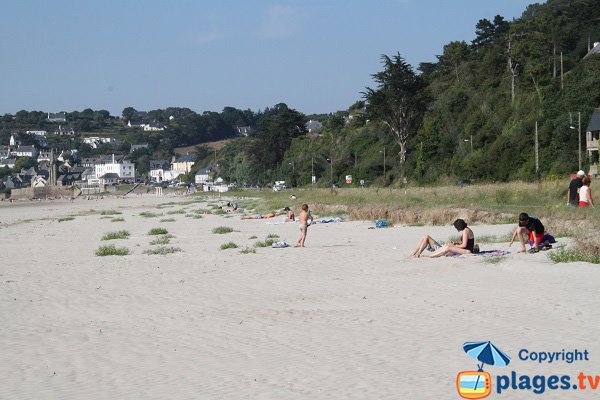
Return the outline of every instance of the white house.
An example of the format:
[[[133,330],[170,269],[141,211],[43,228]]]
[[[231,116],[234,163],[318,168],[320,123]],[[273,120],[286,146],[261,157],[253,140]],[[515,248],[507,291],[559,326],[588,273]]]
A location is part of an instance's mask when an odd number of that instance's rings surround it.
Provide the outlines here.
[[[117,174],[120,179],[135,179],[135,165],[128,160],[123,158],[120,160],[115,160],[115,157],[113,153],[112,159],[105,161],[104,159],[95,165],[95,173],[96,177],[101,177],[109,173],[113,173]]]
[[[170,171],[170,163],[166,160],[150,160],[150,170],[149,174],[152,181],[161,182],[167,180],[171,180],[165,177],[171,176]],[[167,170],[169,172],[167,175]]]
[[[305,125],[305,126],[309,133],[311,133],[319,130],[322,128],[322,124],[320,121],[316,120],[309,120]]]
[[[184,155],[180,155],[179,157],[174,158],[171,164],[171,169],[180,173],[186,173],[190,172],[193,165],[196,161],[196,156],[188,154]]]
[[[205,184],[208,182],[209,178],[209,174],[211,171],[210,167],[206,169],[199,169],[196,173],[195,178],[195,182],[197,185],[201,184]]]
[[[53,122],[66,122],[66,113],[64,112],[60,112],[58,113],[48,113],[48,121]]]
[[[6,167],[10,168],[14,168],[16,160],[15,158],[0,158],[0,168]]]
[[[16,156],[19,157],[36,157],[37,155],[37,151],[34,146],[19,146],[16,151]]]
[[[47,135],[47,131],[43,130],[29,130],[25,133],[29,135],[41,136],[45,136]]]

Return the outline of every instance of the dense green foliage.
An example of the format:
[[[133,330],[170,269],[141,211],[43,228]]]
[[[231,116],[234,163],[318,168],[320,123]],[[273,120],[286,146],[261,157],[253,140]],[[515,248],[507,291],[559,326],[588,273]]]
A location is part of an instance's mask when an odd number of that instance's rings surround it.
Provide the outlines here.
[[[293,139],[282,157],[280,148],[289,142],[271,142],[278,149],[269,156],[256,150],[254,138],[249,138],[233,143],[221,152],[223,176],[233,181],[252,183],[262,183],[279,179],[303,185],[310,184],[313,172],[321,186],[343,182],[345,175],[354,175],[354,186],[361,178],[368,184],[403,184],[402,159],[406,150],[406,175],[412,183],[431,183],[446,179],[465,178],[482,181],[533,180],[536,176],[535,153],[535,131],[537,122],[539,145],[539,172],[543,177],[560,176],[578,169],[578,131],[569,128],[580,111],[583,133],[593,109],[600,104],[600,55],[582,59],[588,53],[588,42],[599,41],[600,11],[593,0],[551,0],[544,4],[529,5],[519,20],[509,21],[498,15],[491,21],[482,18],[475,26],[475,38],[470,44],[463,41],[448,43],[436,63],[424,63],[419,66],[420,76],[398,54],[392,57],[382,56],[382,71],[372,75],[377,86],[363,93],[365,102],[358,101],[346,111],[329,115],[323,120],[324,128],[316,135],[302,135]],[[591,161],[583,154],[585,168]],[[384,150],[387,154],[384,168]]]

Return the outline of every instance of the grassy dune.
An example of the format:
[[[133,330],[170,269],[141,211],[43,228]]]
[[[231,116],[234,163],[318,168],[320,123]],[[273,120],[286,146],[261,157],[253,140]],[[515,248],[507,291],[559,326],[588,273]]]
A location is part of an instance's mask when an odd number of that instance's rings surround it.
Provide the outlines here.
[[[268,190],[258,191],[239,191],[230,194],[244,196],[237,201],[240,208],[251,209],[261,212],[280,210],[287,205],[297,211],[302,203],[308,203],[312,212],[320,216],[343,215],[355,220],[389,219],[396,224],[419,225],[441,225],[450,224],[455,218],[462,218],[473,224],[516,223],[519,213],[524,212],[539,217],[548,231],[557,236],[568,236],[576,238],[577,250],[589,255],[600,254],[600,238],[597,234],[600,229],[600,212],[598,208],[582,209],[566,207],[566,193],[569,180],[553,180],[536,183],[517,182],[463,186],[413,187],[398,189],[343,188],[333,191],[329,189],[296,189],[278,192]],[[292,193],[298,197],[293,201],[289,197]],[[596,186],[592,183],[592,194]]]

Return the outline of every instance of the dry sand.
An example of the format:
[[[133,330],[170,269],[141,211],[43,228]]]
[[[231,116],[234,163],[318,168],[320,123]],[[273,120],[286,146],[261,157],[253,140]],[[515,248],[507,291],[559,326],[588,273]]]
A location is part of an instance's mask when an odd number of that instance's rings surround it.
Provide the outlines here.
[[[1,399],[456,399],[455,377],[458,371],[475,369],[476,362],[462,351],[464,341],[491,341],[513,358],[509,367],[486,367],[492,375],[516,373],[536,375],[600,373],[600,347],[598,343],[600,267],[585,263],[553,265],[546,254],[509,254],[498,264],[478,255],[437,259],[405,259],[425,231],[442,240],[458,235],[452,227],[402,227],[371,230],[372,222],[353,221],[310,226],[305,248],[258,248],[255,254],[241,254],[239,249],[219,250],[221,244],[232,241],[245,248],[273,233],[293,244],[299,231],[296,223],[272,225],[265,221],[210,215],[197,219],[166,212],[184,209],[188,212],[205,206],[199,203],[156,209],[158,204],[188,200],[184,198],[133,197],[72,202],[0,203],[0,309]],[[539,364],[517,359],[518,352],[524,348],[537,351],[589,350],[590,362]],[[131,249],[131,256],[96,257],[94,253],[105,233],[123,229],[132,233],[129,239],[109,242]],[[148,230],[162,226],[175,236],[171,244],[183,252],[161,256],[142,253],[151,248]],[[527,391],[505,391],[500,397],[494,392],[490,398],[592,398],[593,391],[547,391],[542,397]],[[472,226],[476,235],[504,235],[513,228],[508,225],[482,226]],[[104,210],[120,210],[126,222],[112,222],[97,212]],[[221,235],[210,232],[216,226],[231,226],[235,232]],[[507,243],[481,245],[483,250],[508,248]],[[138,215],[143,211],[163,213],[163,217],[145,218]],[[76,214],[75,220],[58,222],[58,218]],[[160,218],[174,218],[176,222],[160,222]]]

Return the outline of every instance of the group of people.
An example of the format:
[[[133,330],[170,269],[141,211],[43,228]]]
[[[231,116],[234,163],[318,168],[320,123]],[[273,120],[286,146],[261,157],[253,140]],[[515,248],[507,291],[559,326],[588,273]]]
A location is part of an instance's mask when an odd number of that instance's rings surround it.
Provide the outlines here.
[[[458,219],[454,221],[453,225],[458,232],[461,232],[461,241],[457,242],[451,241],[443,245],[441,245],[429,235],[424,235],[419,241],[417,246],[410,257],[435,257],[470,254],[479,252],[479,247],[475,242],[474,233],[463,219]],[[514,231],[508,247],[510,247],[517,237],[522,247],[517,252],[526,252],[526,244],[528,243],[531,247],[530,252],[534,253],[546,248],[552,248],[551,244],[545,239],[545,227],[539,219],[522,212],[519,216],[518,225]],[[425,249],[431,253],[424,254]]]
[[[591,178],[587,176],[583,170],[577,171],[577,173],[575,178],[571,180],[567,194],[567,206],[586,208],[584,207],[594,206],[592,195],[590,188]]]

